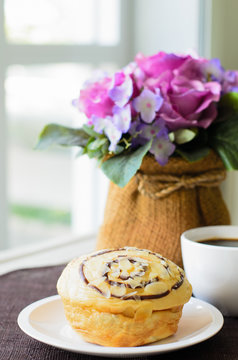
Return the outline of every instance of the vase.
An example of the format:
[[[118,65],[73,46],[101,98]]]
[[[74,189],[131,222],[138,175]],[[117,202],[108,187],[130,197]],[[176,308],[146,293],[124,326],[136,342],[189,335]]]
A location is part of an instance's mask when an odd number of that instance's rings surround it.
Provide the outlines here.
[[[145,157],[138,172],[125,187],[121,188],[114,184],[110,183],[103,221],[99,231],[96,245],[97,249],[114,248],[129,246],[147,249],[158,252],[178,265],[183,267],[180,243],[180,237],[183,232],[192,228],[211,225],[230,225],[230,216],[219,187],[219,183],[225,178],[226,173],[223,163],[220,158],[213,150],[206,157],[198,161],[191,163],[180,157],[171,157],[166,166],[160,166],[150,154]]]

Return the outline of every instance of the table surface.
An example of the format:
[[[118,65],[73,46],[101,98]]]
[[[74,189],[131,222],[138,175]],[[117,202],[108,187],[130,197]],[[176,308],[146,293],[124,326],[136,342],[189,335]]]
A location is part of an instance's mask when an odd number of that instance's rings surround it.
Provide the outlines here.
[[[104,359],[100,357],[73,353],[63,350],[41,343],[31,338],[21,331],[17,324],[17,318],[20,311],[29,304],[37,300],[56,294],[56,283],[64,265],[54,266],[19,270],[0,276],[0,360],[71,360],[75,360]],[[139,357],[141,359],[159,359],[163,360],[176,359],[178,355],[184,360],[209,360],[238,360],[238,319],[225,317],[224,325],[221,331],[213,337],[201,343],[178,351],[150,356]]]

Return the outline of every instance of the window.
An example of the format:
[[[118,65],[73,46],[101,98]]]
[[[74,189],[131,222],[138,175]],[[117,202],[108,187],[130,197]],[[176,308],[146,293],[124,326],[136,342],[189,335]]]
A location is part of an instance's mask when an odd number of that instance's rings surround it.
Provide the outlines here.
[[[95,232],[100,223],[107,190],[107,181],[97,168],[95,163],[85,158],[75,159],[72,149],[53,148],[46,151],[38,151],[34,150],[38,135],[44,125],[53,122],[75,126],[81,126],[80,114],[71,106],[72,99],[76,97],[82,84],[92,73],[95,68],[102,68],[111,71],[125,64],[130,60],[128,38],[125,42],[126,28],[130,14],[130,6],[126,0],[46,0],[39,1],[35,0],[5,0],[4,5],[0,10],[0,22],[3,26],[0,30],[0,45],[3,56],[0,65],[1,86],[0,91],[0,194],[1,198],[0,211],[0,248],[6,248],[69,234],[76,232],[81,235]]]
[[[5,0],[5,28],[7,40],[12,43],[25,44],[71,44],[86,45],[93,44],[113,46],[119,43],[120,36],[119,32],[120,12],[118,0],[109,1],[107,0],[89,0],[85,1],[65,0],[32,0],[21,0],[20,2],[15,0]]]
[[[89,77],[96,68],[102,68],[111,71],[128,63],[139,50],[148,55],[159,50],[185,52],[192,49],[205,56],[217,56],[215,49],[217,33],[213,28],[220,17],[216,13],[218,5],[210,0],[179,0],[96,0],[4,0],[0,6],[0,195],[0,249],[21,245],[27,242],[36,242],[74,232],[81,235],[96,232],[102,218],[108,182],[92,160],[85,157],[75,159],[74,151],[69,149],[53,148],[43,152],[33,150],[39,133],[45,123],[54,122],[80,127],[80,115],[71,105],[71,100],[78,94],[83,81]],[[225,195],[232,212],[234,223],[237,213],[237,205],[233,196],[236,179],[233,173],[223,186]],[[225,32],[221,24],[218,28]],[[227,55],[231,52],[221,50]],[[211,22],[212,15],[216,21]]]

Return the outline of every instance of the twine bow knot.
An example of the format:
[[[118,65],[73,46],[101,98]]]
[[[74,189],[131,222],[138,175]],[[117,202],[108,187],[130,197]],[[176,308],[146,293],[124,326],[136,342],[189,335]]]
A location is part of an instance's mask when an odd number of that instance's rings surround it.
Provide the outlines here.
[[[182,188],[187,189],[192,189],[199,186],[202,187],[216,187],[225,179],[226,175],[226,171],[222,169],[217,170],[210,170],[206,172],[195,175],[184,175],[180,176],[167,174],[145,174],[139,171],[136,175],[136,179],[138,186],[138,190],[141,194],[149,197],[153,199],[160,199],[165,197],[177,190]]]

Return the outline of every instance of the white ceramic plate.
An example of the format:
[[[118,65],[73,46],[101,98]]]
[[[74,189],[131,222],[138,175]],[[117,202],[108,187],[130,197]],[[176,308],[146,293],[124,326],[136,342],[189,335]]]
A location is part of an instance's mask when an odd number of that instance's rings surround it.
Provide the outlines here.
[[[223,316],[215,307],[205,302],[195,298],[191,298],[189,302],[184,307],[182,317],[176,334],[168,338],[149,345],[145,345],[140,347],[105,347],[85,342],[69,325],[64,314],[62,301],[58,295],[37,301],[23,309],[18,316],[18,323],[21,329],[27,334],[38,341],[63,349],[75,352],[103,356],[115,357],[138,356],[167,352],[172,351],[193,345],[203,341],[215,335],[223,326]]]

